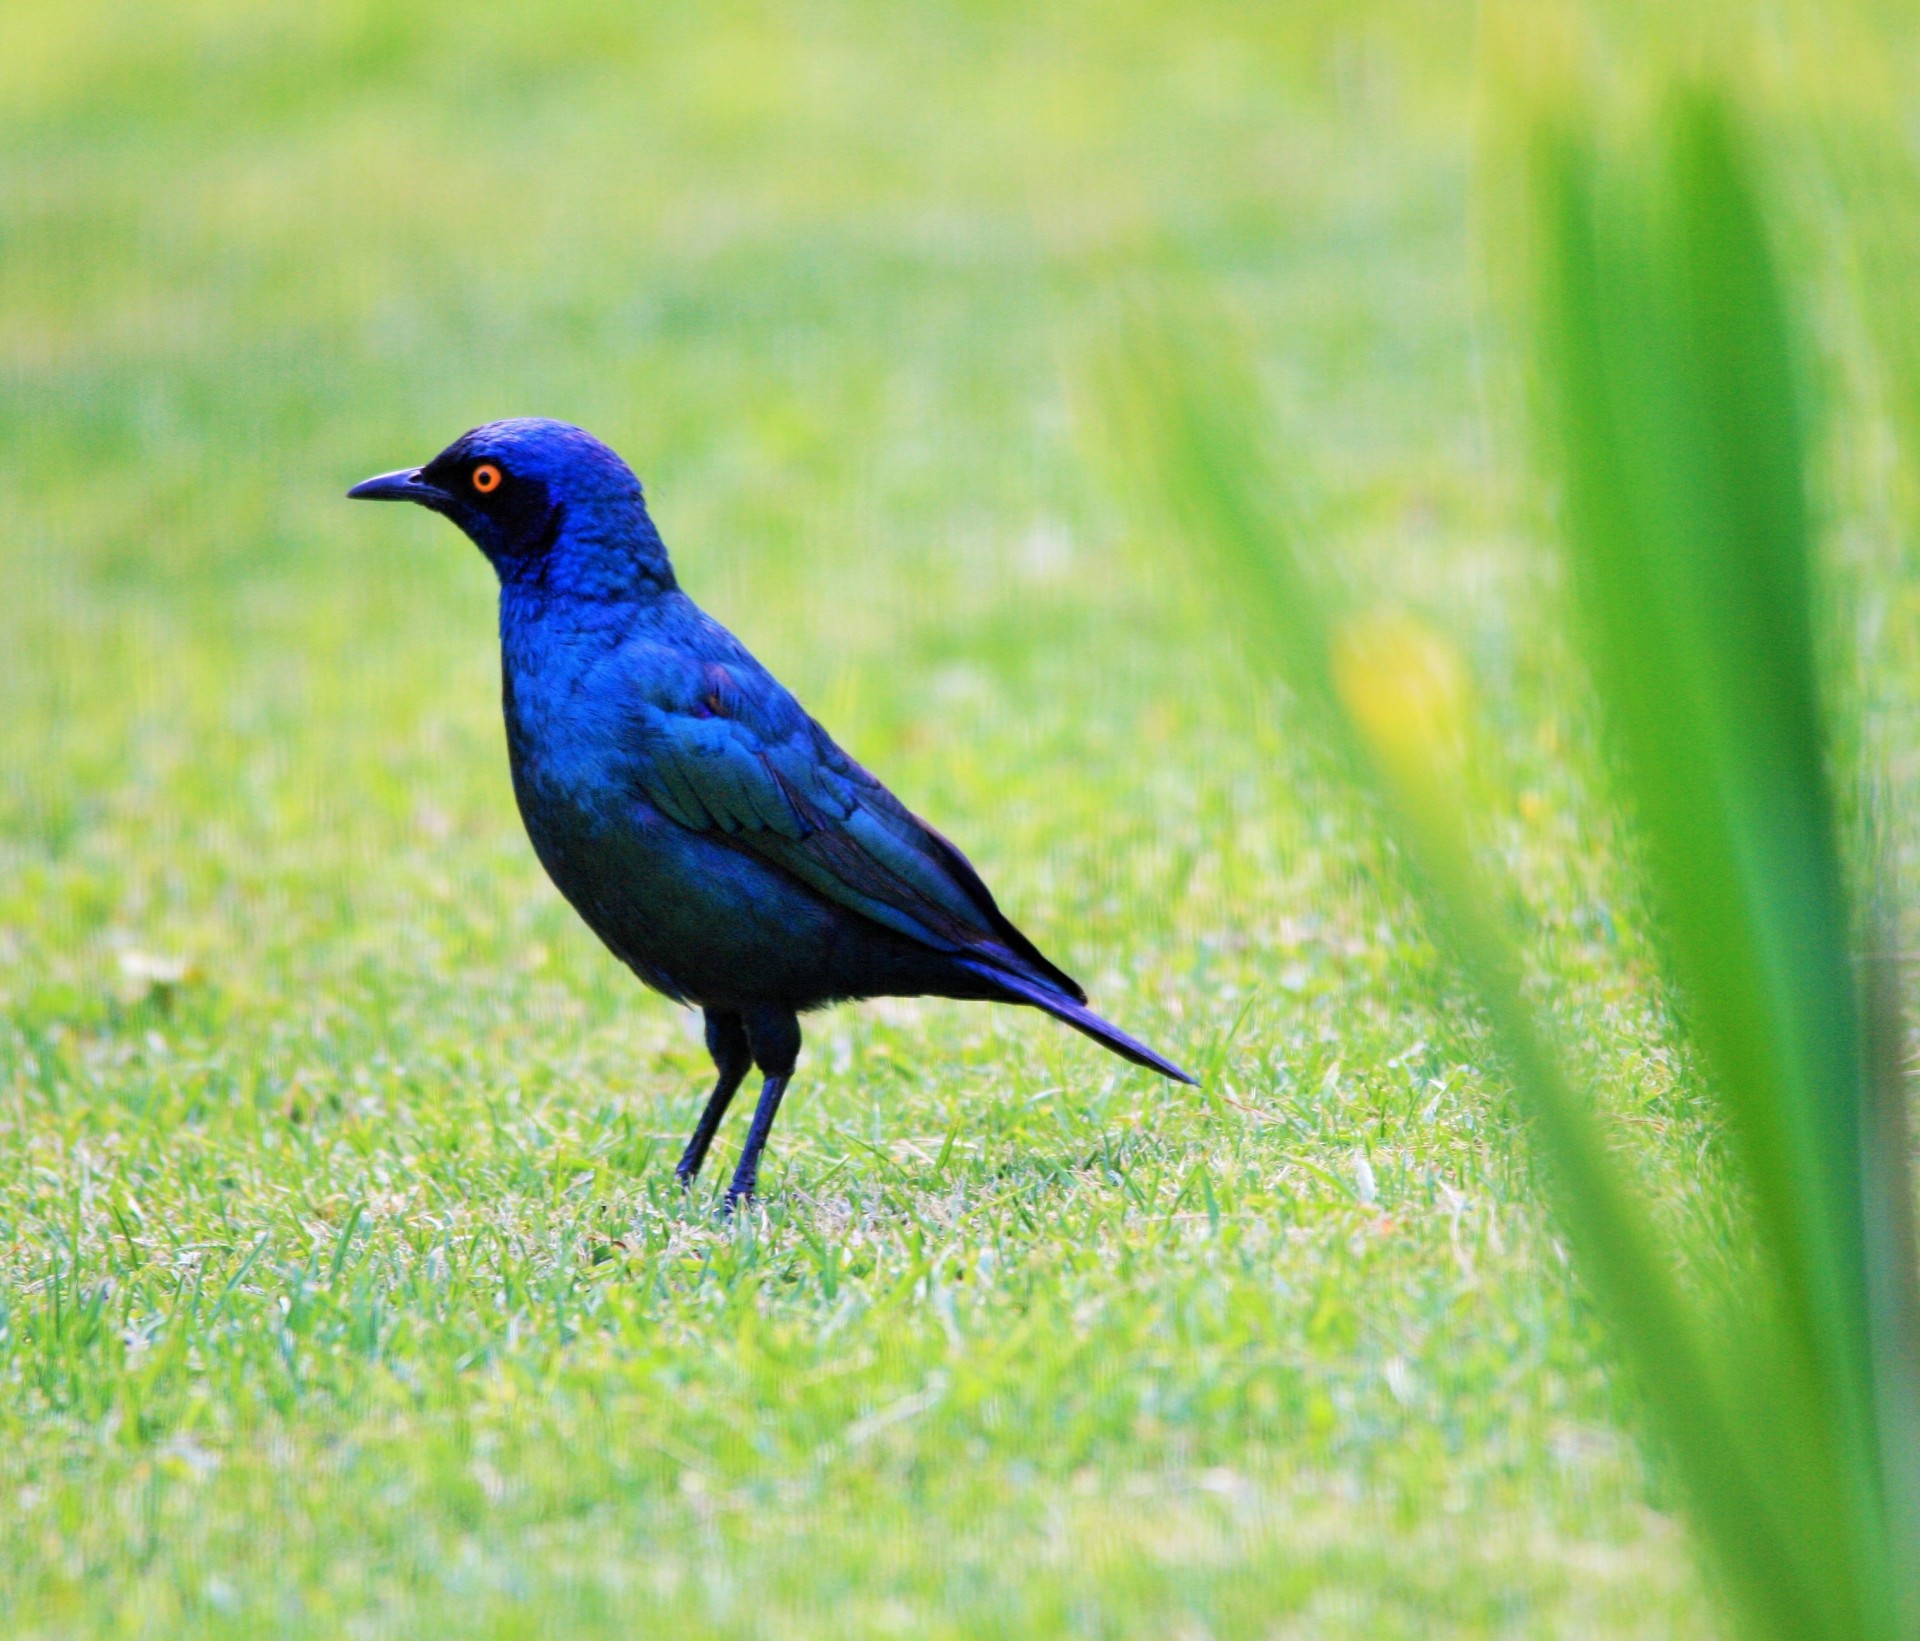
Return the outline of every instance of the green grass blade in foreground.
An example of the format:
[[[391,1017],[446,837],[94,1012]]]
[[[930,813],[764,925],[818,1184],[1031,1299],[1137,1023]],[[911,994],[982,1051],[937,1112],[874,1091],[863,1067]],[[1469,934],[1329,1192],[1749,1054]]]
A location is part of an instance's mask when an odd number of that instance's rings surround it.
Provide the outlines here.
[[[1260,429],[1267,424],[1245,347],[1218,316],[1201,317],[1163,302],[1135,304],[1118,348],[1101,361],[1099,400],[1116,472],[1174,546],[1167,557],[1214,592],[1213,608],[1229,623],[1257,670],[1280,677],[1318,732],[1351,755],[1347,725],[1330,690],[1328,596],[1298,554],[1283,546],[1299,539],[1294,510],[1281,474],[1260,443]]]
[[[1625,786],[1643,824],[1656,902],[1680,983],[1753,1198],[1753,1225],[1767,1277],[1777,1290],[1784,1356],[1766,1379],[1742,1375],[1756,1416],[1765,1404],[1775,1489],[1796,1496],[1796,1551],[1834,1624],[1864,1625],[1887,1610],[1861,1174],[1862,1063],[1847,911],[1827,789],[1811,628],[1810,537],[1786,323],[1755,202],[1725,117],[1710,100],[1686,102],[1669,131],[1664,195],[1602,196],[1589,159],[1563,136],[1543,138],[1539,172],[1549,261],[1542,356],[1558,418],[1578,605]]]
[[[1557,1056],[1523,1000],[1513,935],[1492,910],[1500,901],[1473,862],[1464,831],[1458,767],[1447,755],[1461,737],[1447,726],[1462,717],[1458,663],[1431,636],[1404,622],[1349,630],[1334,653],[1336,683],[1442,941],[1468,977],[1493,1026],[1548,1163],[1559,1213],[1581,1271],[1636,1374],[1659,1437],[1677,1467],[1694,1515],[1754,1633],[1795,1638],[1863,1635],[1844,1596],[1808,1560],[1789,1500],[1769,1481],[1766,1456],[1740,1427],[1745,1407],[1729,1394],[1726,1356],[1682,1295],[1655,1238],[1651,1215],[1623,1182],[1586,1105],[1573,1093]],[[1749,1374],[1776,1387],[1788,1381],[1773,1340],[1749,1336],[1741,1344]]]
[[[1868,1236],[1867,1265],[1875,1350],[1876,1398],[1891,1566],[1904,1634],[1920,1633],[1920,1270],[1916,1270],[1912,1124],[1906,1058],[1907,1023],[1902,1004],[1894,918],[1884,907],[1876,907],[1870,930],[1878,937],[1862,970],[1865,1035],[1864,1187]],[[1875,881],[1891,882],[1891,869],[1882,869]]]
[[[1127,368],[1109,371],[1113,420],[1127,436],[1128,475],[1174,531],[1179,555],[1217,570],[1223,614],[1245,638],[1251,658],[1283,676],[1303,703],[1318,709],[1357,778],[1385,796],[1441,937],[1459,958],[1483,1000],[1545,1151],[1575,1257],[1637,1373],[1705,1534],[1717,1547],[1755,1632],[1789,1638],[1845,1633],[1821,1620],[1825,1602],[1800,1560],[1742,1433],[1717,1352],[1691,1317],[1653,1235],[1651,1217],[1622,1182],[1588,1115],[1519,998],[1511,937],[1486,910],[1493,900],[1475,876],[1460,829],[1447,818],[1455,798],[1437,772],[1461,726],[1427,670],[1418,689],[1394,682],[1415,645],[1371,644],[1343,649],[1338,683],[1326,604],[1274,499],[1284,488],[1251,433],[1235,424],[1259,415],[1246,375],[1221,352],[1209,321],[1190,327],[1203,341],[1185,348],[1181,329],[1163,312],[1128,338]]]

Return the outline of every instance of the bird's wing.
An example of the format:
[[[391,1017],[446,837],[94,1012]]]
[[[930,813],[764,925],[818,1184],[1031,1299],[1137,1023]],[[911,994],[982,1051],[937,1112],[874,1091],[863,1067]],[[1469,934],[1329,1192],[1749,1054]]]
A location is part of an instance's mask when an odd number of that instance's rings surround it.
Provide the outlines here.
[[[716,833],[783,868],[834,902],[928,945],[1034,975],[1083,1002],[1082,988],[1041,954],[999,910],[988,888],[958,849],[906,809],[878,780],[849,757],[776,680],[743,651],[707,661],[661,645],[643,644],[623,654],[631,775],[648,800],[671,819],[693,831]]]

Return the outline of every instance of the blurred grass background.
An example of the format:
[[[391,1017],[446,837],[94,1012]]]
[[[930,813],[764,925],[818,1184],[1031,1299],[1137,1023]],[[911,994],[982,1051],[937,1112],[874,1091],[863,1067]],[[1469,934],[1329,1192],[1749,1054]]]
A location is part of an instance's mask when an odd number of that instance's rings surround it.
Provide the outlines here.
[[[1513,12],[1452,5],[880,7],[106,4],[13,0],[0,40],[0,1575],[19,1634],[1172,1635],[1703,1634],[1714,1622],[1538,1200],[1526,1146],[1471,1011],[1445,986],[1373,823],[1217,639],[1193,558],[1131,516],[1087,428],[1085,368],[1136,280],[1202,286],[1234,311],[1326,555],[1449,634],[1469,663],[1496,742],[1489,826],[1534,936],[1531,977],[1662,1216],[1738,1260],[1715,1122],[1654,971],[1642,888],[1604,807],[1590,709],[1552,622],[1561,600],[1515,411],[1528,390],[1502,321],[1521,246],[1503,191],[1506,86],[1558,64],[1628,102],[1649,71],[1711,50],[1762,113],[1814,339],[1818,521],[1836,593],[1828,643],[1847,743],[1887,786],[1895,877],[1909,882],[1920,610],[1909,583],[1920,354],[1897,321],[1914,227],[1910,27],[1893,7]],[[1171,1091],[1026,1014],[906,1003],[820,1017],[770,1165],[765,1224],[721,1233],[667,1187],[707,1076],[696,1034],[615,968],[544,882],[514,818],[500,741],[490,575],[440,521],[349,509],[344,486],[498,414],[555,414],[592,426],[639,468],[685,583],[909,801],[967,847],[1014,914],[1119,1020],[1210,1074],[1205,1091]]]

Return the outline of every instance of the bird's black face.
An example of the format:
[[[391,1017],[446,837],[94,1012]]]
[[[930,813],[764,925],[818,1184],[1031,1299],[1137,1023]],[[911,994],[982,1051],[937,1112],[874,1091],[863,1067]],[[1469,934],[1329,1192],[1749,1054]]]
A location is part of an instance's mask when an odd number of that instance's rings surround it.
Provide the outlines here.
[[[509,454],[485,449],[467,435],[422,468],[402,470],[368,479],[347,492],[354,499],[406,500],[439,512],[455,522],[496,565],[522,561],[546,551],[557,531],[562,513],[543,478],[517,468]]]
[[[614,451],[577,426],[544,418],[514,418],[484,424],[462,435],[424,467],[381,475],[352,488],[351,497],[409,501],[447,515],[482,549],[505,585],[533,583],[553,592],[570,589],[600,599],[625,591],[672,589],[675,584],[665,549],[648,517],[640,481]]]

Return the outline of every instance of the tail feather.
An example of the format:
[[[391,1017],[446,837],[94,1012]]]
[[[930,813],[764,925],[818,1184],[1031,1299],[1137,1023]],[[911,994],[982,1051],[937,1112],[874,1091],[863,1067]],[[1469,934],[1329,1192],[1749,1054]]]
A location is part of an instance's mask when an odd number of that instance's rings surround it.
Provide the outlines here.
[[[1197,1079],[1171,1060],[1157,1053],[1077,1001],[1040,982],[984,963],[962,958],[961,965],[994,985],[1011,1002],[1024,1003],[1039,1008],[1127,1060],[1153,1070],[1174,1081],[1195,1086]]]

